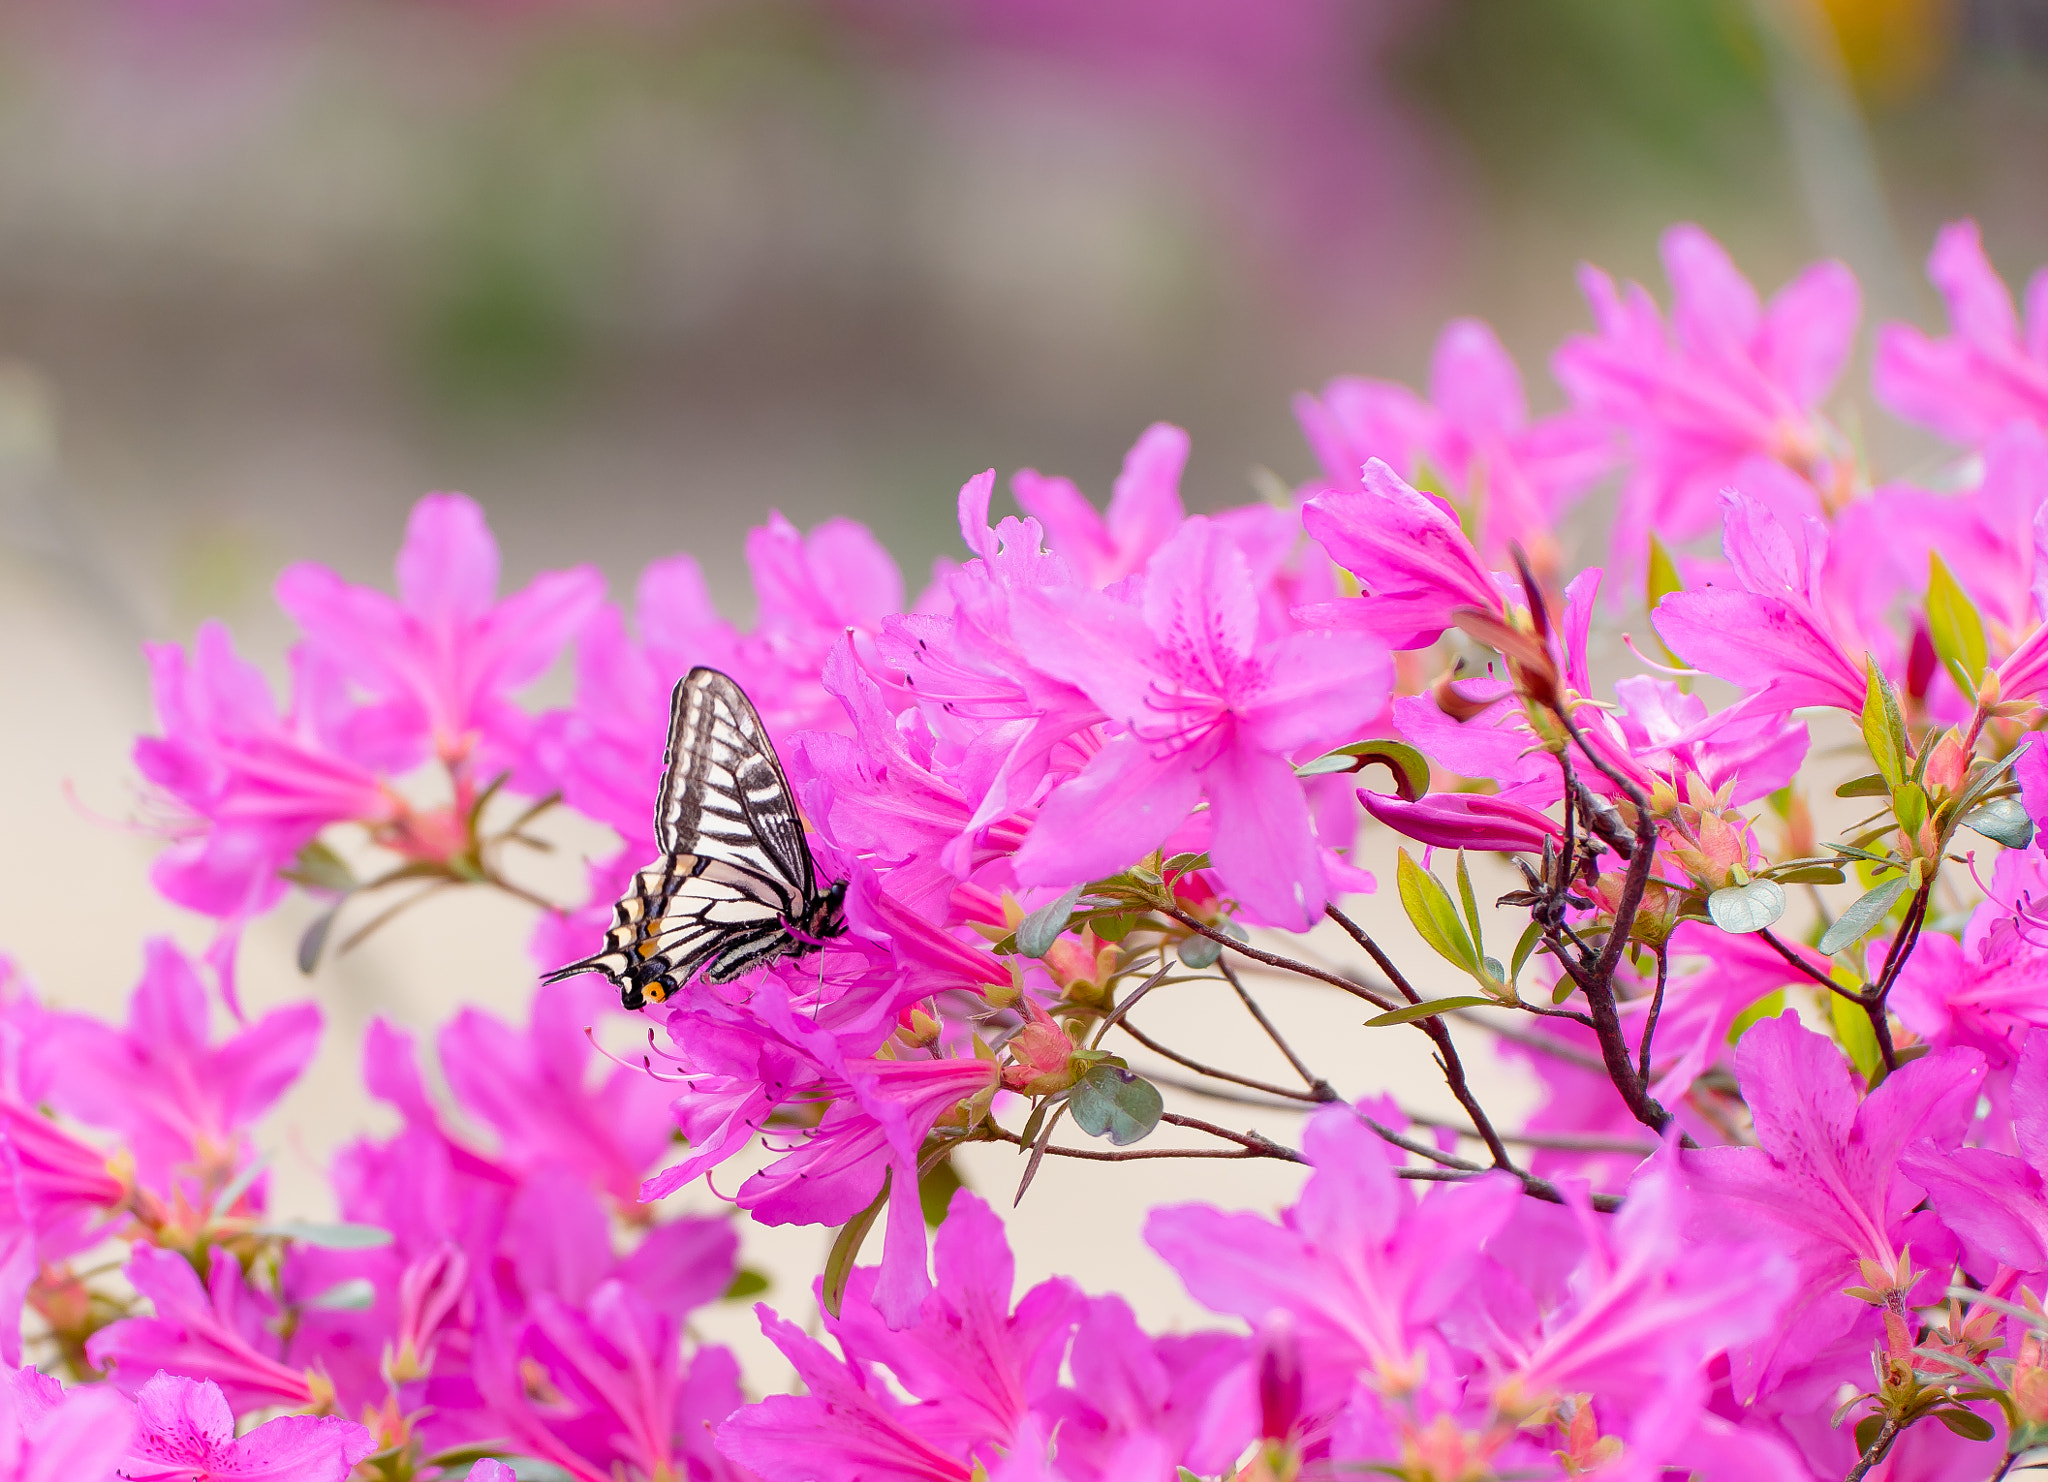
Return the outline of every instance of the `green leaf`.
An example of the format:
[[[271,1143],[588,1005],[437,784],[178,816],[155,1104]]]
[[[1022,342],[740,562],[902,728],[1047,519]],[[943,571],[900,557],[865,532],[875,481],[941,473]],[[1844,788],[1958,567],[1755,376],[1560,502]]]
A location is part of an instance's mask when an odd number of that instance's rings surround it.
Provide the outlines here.
[[[1775,867],[1769,877],[1782,885],[1797,884],[1841,884],[1846,876],[1838,865],[1808,864],[1789,869]]]
[[[339,900],[313,920],[301,935],[296,952],[296,964],[302,975],[310,976],[315,971],[343,902]]]
[[[1835,796],[1842,798],[1889,797],[1891,784],[1884,775],[1874,773],[1857,777],[1841,784],[1835,790]]]
[[[936,1228],[945,1222],[954,1195],[964,1184],[949,1154],[939,1158],[928,1167],[919,1171],[919,1200],[924,1219],[928,1227]]]
[[[1167,859],[1162,866],[1164,875],[1170,878],[1181,874],[1211,868],[1210,855],[1206,852],[1200,853],[1179,853]]]
[[[894,1174],[893,1169],[886,1171],[881,1189],[872,1203],[840,1229],[829,1252],[822,1277],[821,1302],[826,1312],[836,1320],[840,1315],[845,1290],[867,1235],[887,1203]]]
[[[736,1271],[732,1280],[721,1296],[721,1300],[731,1302],[741,1301],[769,1290],[771,1283],[769,1277],[759,1270],[743,1267]]]
[[[316,838],[302,847],[289,866],[281,872],[285,878],[310,889],[341,894],[346,894],[356,889],[359,883],[347,862],[323,840]]]
[[[1542,939],[1542,924],[1532,918],[1521,935],[1511,957],[1508,981],[1515,982]]]
[[[1973,697],[1987,663],[1988,653],[1982,620],[1975,607],[1938,554],[1930,550],[1927,610],[1930,637],[1936,652],[1960,689]]]
[[[1409,1023],[1461,1008],[1487,1006],[1499,1007],[1498,1000],[1485,996],[1467,995],[1428,1000],[1418,1004],[1407,1005],[1381,1014],[1364,1022],[1366,1027],[1380,1027]]]
[[[1498,978],[1498,973],[1492,970],[1494,966],[1484,955],[1483,933],[1474,890],[1470,879],[1464,849],[1459,849],[1456,859],[1456,875],[1461,903],[1475,953],[1481,958],[1482,966],[1488,968],[1490,976]]]
[[[1858,1421],[1853,1432],[1854,1444],[1859,1455],[1867,1453],[1875,1442],[1884,1425],[1884,1417],[1880,1414],[1874,1413]]]
[[[2033,822],[2018,798],[2008,796],[1995,799],[1963,815],[1960,820],[1961,825],[2009,848],[2024,849],[2032,842],[2035,830]]]
[[[1135,1073],[1116,1065],[1103,1064],[1092,1067],[1068,1095],[1068,1105],[1075,1123],[1090,1136],[1105,1137],[1115,1146],[1121,1147],[1140,1141],[1155,1129],[1164,1110],[1163,1099],[1154,1085]]]
[[[1836,1037],[1867,1084],[1874,1085],[1883,1070],[1883,1059],[1873,1028],[1862,1007],[1835,993],[1828,991],[1827,996],[1832,1024]]]
[[[1048,1112],[1055,1103],[1049,1098],[1041,1098],[1035,1102],[1019,1137],[1020,1147],[1028,1147],[1035,1142]]]
[[[1783,1012],[1786,1002],[1786,991],[1782,987],[1755,1001],[1738,1014],[1732,1023],[1727,1036],[1727,1043],[1732,1045],[1738,1042],[1744,1032],[1754,1024],[1766,1018],[1776,1017]]]
[[[1646,575],[1646,597],[1648,610],[1654,612],[1666,596],[1684,589],[1682,579],[1668,550],[1656,535],[1652,534],[1650,538],[1648,563]]]
[[[1991,1422],[1969,1410],[1960,1408],[1940,1408],[1931,1413],[1957,1435],[1973,1441],[1988,1441],[1994,1438],[1995,1429]]]
[[[1907,889],[1908,881],[1901,876],[1878,885],[1853,903],[1841,913],[1820,939],[1819,950],[1830,956],[1856,942],[1884,920],[1897,900]]]
[[[1202,1479],[1185,1466],[1180,1466],[1177,1470],[1176,1482],[1204,1482]]]
[[[1392,777],[1397,795],[1406,802],[1419,801],[1428,791],[1430,772],[1429,763],[1418,750],[1403,743],[1386,739],[1372,739],[1349,744],[1295,768],[1297,775],[1303,777],[1360,771],[1375,763],[1386,767]]]
[[[309,1309],[328,1311],[364,1311],[375,1306],[377,1290],[373,1283],[363,1278],[351,1278],[331,1286],[304,1304]]]
[[[1176,953],[1182,963],[1191,969],[1202,970],[1213,966],[1220,957],[1223,950],[1222,944],[1209,937],[1201,935],[1189,935],[1177,944]]]
[[[1734,934],[1752,933],[1769,927],[1784,914],[1788,904],[1783,889],[1772,880],[1754,879],[1745,885],[1729,886],[1712,892],[1707,899],[1708,915],[1724,931]]]
[[[1867,685],[1861,725],[1867,748],[1889,788],[1895,789],[1907,777],[1909,749],[1905,724],[1896,693],[1871,656],[1866,655]]]
[[[1909,837],[1916,835],[1929,816],[1929,801],[1925,790],[1919,783],[1907,781],[1893,791],[1893,812],[1899,826]]]
[[[1417,865],[1403,848],[1398,851],[1397,872],[1398,893],[1409,919],[1423,939],[1441,956],[1468,972],[1479,971],[1479,957],[1446,890],[1434,876]]]
[[[1017,952],[1027,958],[1042,959],[1066,929],[1074,909],[1084,890],[1084,886],[1076,885],[1065,892],[1056,900],[1029,913],[1018,926],[1016,933]]]
[[[326,1249],[351,1250],[379,1248],[393,1243],[393,1235],[388,1229],[364,1224],[339,1222],[329,1223],[298,1221],[280,1221],[259,1226],[254,1233],[259,1235],[291,1240]]]

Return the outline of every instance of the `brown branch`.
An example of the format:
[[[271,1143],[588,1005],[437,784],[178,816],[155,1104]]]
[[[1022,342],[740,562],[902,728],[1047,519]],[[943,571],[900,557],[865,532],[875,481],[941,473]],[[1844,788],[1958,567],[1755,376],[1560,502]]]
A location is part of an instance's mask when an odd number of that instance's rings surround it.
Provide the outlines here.
[[[1471,1089],[1451,1034],[1441,1015],[1433,1015],[1413,1021],[1433,1042],[1437,1050],[1436,1061],[1452,1093],[1485,1140],[1496,1167],[1516,1172],[1512,1158]],[[1424,1002],[1388,956],[1360,926],[1331,903],[1325,906],[1325,914],[1340,925],[1374,961],[1412,1005]]]
[[[1117,1024],[1121,1030],[1149,1050],[1197,1074],[1252,1089],[1277,1098],[1314,1104],[1325,1101],[1338,1099],[1334,1090],[1327,1095],[1299,1091],[1265,1082],[1207,1065],[1161,1044],[1142,1032],[1127,1018]]]
[[[1638,1072],[1640,1081],[1647,1086],[1651,1077],[1653,1039],[1664,1001],[1668,972],[1668,945],[1661,944],[1655,949],[1657,968],[1653,994],[1639,1045]]]
[[[1272,968],[1320,981],[1372,1003],[1384,1012],[1400,1006],[1369,987],[1338,974],[1255,947],[1210,926],[1177,907],[1168,907],[1163,912],[1187,927],[1237,953]]]
[[[1298,1163],[1305,1161],[1300,1154],[1275,1144],[1268,1150],[1240,1146],[1226,1149],[1144,1149],[1102,1150],[1074,1148],[1048,1143],[1039,1145],[1038,1150],[1044,1154],[1102,1162],[1118,1162],[1173,1158],[1220,1159],[1269,1158]],[[1025,1145],[1018,1135],[1000,1127],[989,1127],[991,1139],[1021,1147]]]
[[[1233,1142],[1244,1148],[1255,1150],[1266,1156],[1284,1157],[1294,1161],[1301,1161],[1300,1155],[1257,1132],[1238,1133],[1205,1120],[1163,1111],[1160,1120],[1164,1123],[1202,1132]]]
[[[1336,1099],[1327,1081],[1311,1072],[1245,988],[1227,959],[1219,959],[1218,966],[1242,1003],[1318,1099],[1325,1100]]]

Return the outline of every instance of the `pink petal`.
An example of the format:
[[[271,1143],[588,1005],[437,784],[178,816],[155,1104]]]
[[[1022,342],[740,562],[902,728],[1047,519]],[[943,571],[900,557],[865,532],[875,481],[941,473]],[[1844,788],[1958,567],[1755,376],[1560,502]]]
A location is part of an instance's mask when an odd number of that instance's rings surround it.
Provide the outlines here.
[[[1467,437],[1475,439],[1487,435],[1503,438],[1523,427],[1528,417],[1521,373],[1489,325],[1475,318],[1453,319],[1438,339],[1431,362],[1430,395],[1438,410]]]
[[[479,505],[461,493],[432,493],[418,501],[409,517],[405,539],[396,559],[396,579],[403,604],[440,629],[485,616],[495,599],[499,578],[499,551]]]

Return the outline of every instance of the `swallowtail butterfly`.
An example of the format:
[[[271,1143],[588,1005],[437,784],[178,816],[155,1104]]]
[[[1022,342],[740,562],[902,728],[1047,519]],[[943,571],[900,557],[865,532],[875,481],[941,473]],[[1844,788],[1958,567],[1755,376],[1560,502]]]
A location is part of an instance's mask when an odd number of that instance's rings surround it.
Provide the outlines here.
[[[624,1008],[662,1002],[694,977],[721,984],[775,958],[806,954],[845,931],[843,880],[820,893],[804,829],[779,759],[754,708],[738,685],[723,673],[699,666],[674,687],[664,774],[653,823],[663,858],[639,872],[630,891],[619,901],[603,952],[546,974],[545,982],[600,971],[620,988]]]

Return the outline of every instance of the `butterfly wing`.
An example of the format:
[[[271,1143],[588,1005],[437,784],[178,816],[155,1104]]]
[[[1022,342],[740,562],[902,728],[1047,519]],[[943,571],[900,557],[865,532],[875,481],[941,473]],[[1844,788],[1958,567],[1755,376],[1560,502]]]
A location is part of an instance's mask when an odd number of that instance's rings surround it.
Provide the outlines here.
[[[804,831],[783,768],[756,711],[739,686],[719,671],[698,667],[685,676],[674,689],[664,777],[654,819],[657,841],[669,855],[694,855],[723,860],[781,883],[794,911],[814,892],[814,868]]]
[[[717,671],[698,667],[680,681],[674,690],[665,771],[654,820],[664,859],[637,874],[633,888],[619,901],[603,953],[547,975],[552,979],[598,970],[622,987],[627,1007],[638,1007],[644,995],[658,1000],[699,973],[718,984],[803,945],[788,935],[786,923],[812,915],[815,895],[814,865],[783,769],[756,711],[735,682]]]

